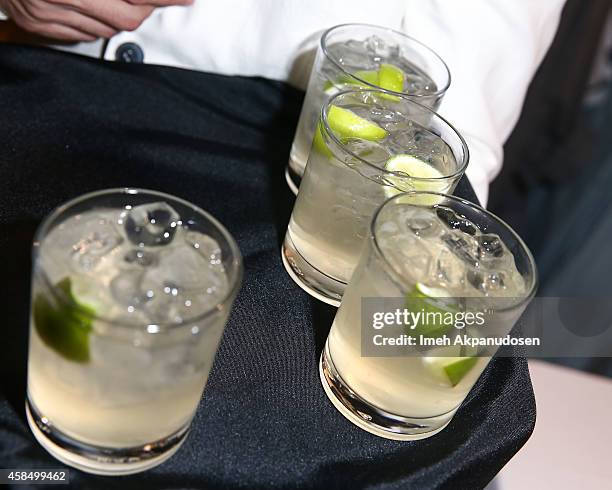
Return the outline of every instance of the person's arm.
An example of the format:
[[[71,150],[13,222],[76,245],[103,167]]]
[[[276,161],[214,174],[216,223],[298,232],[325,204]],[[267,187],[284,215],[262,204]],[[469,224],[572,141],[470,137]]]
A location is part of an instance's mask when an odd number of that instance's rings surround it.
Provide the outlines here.
[[[406,33],[433,48],[448,64],[451,74],[451,85],[438,111],[455,126],[467,141],[471,156],[467,175],[482,205],[487,204],[489,184],[501,169],[503,157],[503,145],[513,129],[520,115],[528,86],[551,43],[557,28],[565,0],[427,0],[407,0],[407,8],[402,27]]]

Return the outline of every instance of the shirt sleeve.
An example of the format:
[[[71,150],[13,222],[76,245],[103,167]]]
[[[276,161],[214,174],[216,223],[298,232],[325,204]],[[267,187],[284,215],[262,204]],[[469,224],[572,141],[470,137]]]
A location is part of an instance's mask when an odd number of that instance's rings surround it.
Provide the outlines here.
[[[503,158],[503,146],[519,118],[528,86],[551,43],[557,29],[565,0],[465,0],[460,2],[456,0],[408,0],[402,26],[407,34],[427,44],[443,58],[451,71],[451,85],[438,111],[455,126],[465,139],[470,151],[470,162],[466,173],[482,205],[487,206],[489,184],[500,171]]]

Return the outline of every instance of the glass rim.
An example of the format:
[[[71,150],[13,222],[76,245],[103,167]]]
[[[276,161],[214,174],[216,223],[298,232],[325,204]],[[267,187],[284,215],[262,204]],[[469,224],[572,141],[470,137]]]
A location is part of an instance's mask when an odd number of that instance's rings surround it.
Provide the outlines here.
[[[112,326],[133,328],[154,325],[158,327],[158,332],[146,332],[152,335],[189,327],[192,327],[194,322],[198,322],[208,318],[221,311],[223,305],[227,303],[237,292],[240,287],[243,274],[243,260],[238,246],[235,240],[226,228],[208,212],[188,201],[170,194],[154,190],[132,187],[122,187],[120,188],[107,188],[86,193],[71,199],[55,207],[41,222],[37,228],[33,240],[33,267],[43,280],[46,287],[60,304],[68,304],[78,310],[86,313],[94,319]],[[44,238],[52,228],[50,224],[63,213],[77,205],[90,199],[114,194],[119,195],[123,194],[128,195],[144,194],[172,200],[190,208],[210,222],[213,226],[219,230],[223,238],[227,243],[233,256],[232,265],[236,272],[227,293],[214,305],[198,315],[176,322],[130,322],[113,319],[98,314],[92,315],[90,311],[84,309],[59,289],[53,285],[43,267],[38,267],[38,251]]]
[[[367,86],[379,89],[395,95],[407,95],[413,98],[426,98],[439,97],[445,94],[451,85],[451,72],[443,58],[434,50],[422,42],[398,30],[373,24],[363,23],[345,23],[329,27],[322,35],[320,41],[320,45],[325,57],[343,73]],[[329,53],[327,40],[330,35],[336,31],[345,28],[367,28],[381,31],[385,31],[404,38],[408,41],[417,45],[429,52],[441,65],[446,75],[446,82],[443,87],[430,94],[418,94],[410,95],[403,92],[397,92],[379,87],[379,86],[362,79],[349,72]]]
[[[388,199],[378,207],[373,216],[370,223],[370,238],[374,245],[373,247],[377,256],[381,258],[387,273],[391,272],[392,280],[399,282],[403,285],[405,281],[403,278],[404,275],[391,264],[380,247],[376,233],[376,225],[380,214],[384,208],[392,203],[392,201],[401,199],[402,197],[423,195],[438,196],[456,202],[474,209],[489,219],[497,223],[510,232],[510,234],[517,242],[520,248],[526,255],[532,275],[531,283],[529,284],[528,291],[519,301],[503,308],[496,308],[495,311],[501,312],[509,310],[529,303],[535,295],[539,285],[539,277],[535,259],[530,250],[522,239],[511,226],[494,214],[479,205],[461,197],[436,192],[422,191],[408,191],[394,196]],[[434,207],[429,205],[419,207]],[[519,298],[510,296],[505,298]],[[415,204],[405,203],[414,206]]]
[[[351,89],[334,94],[322,107],[320,113],[320,119],[326,134],[341,150],[367,165],[377,170],[382,172],[386,175],[390,175],[402,179],[410,179],[414,181],[429,182],[442,182],[447,180],[451,180],[465,173],[470,160],[470,155],[469,148],[464,138],[454,126],[446,119],[428,107],[417,102],[404,95],[400,94],[398,96],[408,103],[414,105],[438,119],[451,130],[451,132],[457,136],[463,151],[463,159],[462,163],[457,170],[450,174],[439,177],[416,177],[410,176],[403,172],[390,170],[380,167],[356,154],[347,148],[334,133],[328,122],[328,109],[337,98],[350,94],[359,93],[379,93],[386,94],[386,91],[379,89]],[[440,136],[445,144],[449,144]]]

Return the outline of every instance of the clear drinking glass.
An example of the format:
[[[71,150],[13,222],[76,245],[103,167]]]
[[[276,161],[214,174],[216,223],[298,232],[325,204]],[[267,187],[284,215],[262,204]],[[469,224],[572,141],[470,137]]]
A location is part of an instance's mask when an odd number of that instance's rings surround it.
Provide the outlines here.
[[[159,464],[176,452],[185,438],[199,402],[231,308],[242,279],[242,261],[237,245],[225,228],[205,211],[179,198],[153,191],[130,189],[112,189],[87,194],[62,205],[43,221],[34,240],[31,317],[28,373],[27,416],[30,428],[41,445],[60,461],[90,473],[115,475],[139,472]]]
[[[406,95],[414,100],[435,110],[439,105],[450,84],[450,73],[444,61],[431,49],[403,33],[379,26],[363,24],[346,24],[333,27],[323,34],[317,52],[292,147],[286,174],[287,182],[296,195],[304,172],[321,106],[334,94],[351,87],[382,88],[394,93]],[[382,65],[383,75],[379,76]]]
[[[360,428],[382,437],[399,440],[422,439],[437,433],[447,425],[496,351],[497,347],[473,348],[454,345],[424,347],[417,342],[414,346],[388,343],[382,337],[403,339],[402,334],[423,335],[432,341],[457,333],[480,339],[486,336],[502,337],[508,334],[534,295],[537,284],[537,272],[533,257],[521,238],[501,220],[477,205],[456,197],[430,193],[411,192],[389,199],[374,215],[363,252],[333,323],[320,361],[320,377],[328,397],[341,413]],[[374,325],[374,314],[380,321],[384,315],[398,310],[451,313],[456,320],[459,311],[466,318],[465,312],[486,312],[484,324],[474,320],[469,328],[456,322],[443,324],[434,316],[434,323],[413,323],[415,329],[409,330],[395,318],[388,326]]]
[[[428,190],[451,194],[466,168],[469,158],[466,142],[449,123],[429,109],[403,96],[391,96],[378,90],[354,90],[342,92],[332,97],[321,110],[321,122],[315,135],[306,170],[293,211],[284,243],[282,256],[286,269],[294,280],[310,294],[327,303],[337,306],[358,260],[363,240],[367,237],[370,220],[376,209],[388,198],[402,191],[415,190]]]

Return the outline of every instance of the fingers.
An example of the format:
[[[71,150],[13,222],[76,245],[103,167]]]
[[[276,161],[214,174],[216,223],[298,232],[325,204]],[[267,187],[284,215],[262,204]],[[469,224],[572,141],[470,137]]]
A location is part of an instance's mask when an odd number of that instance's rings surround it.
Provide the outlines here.
[[[97,36],[60,24],[52,23],[40,23],[33,25],[27,21],[19,20],[14,21],[22,28],[44,38],[63,41],[76,42],[88,42],[97,40]]]
[[[95,38],[109,38],[117,34],[118,30],[111,27],[95,19],[71,9],[64,8],[49,4],[43,0],[31,0],[28,4],[24,3],[24,8],[32,18],[41,23],[48,23],[57,25],[61,25],[86,34]]]
[[[32,15],[29,10],[33,10],[31,5],[28,11],[21,2],[11,2],[9,13],[13,21],[21,28],[36,35],[52,39],[77,42],[80,41],[92,41],[96,39],[94,35],[86,33],[74,28],[55,23],[48,22],[40,19],[44,17],[44,13],[37,11]]]
[[[57,40],[75,42],[88,42],[95,41],[98,37],[95,35],[89,34],[65,25],[52,23],[48,23],[44,24],[41,24],[37,32],[37,34],[43,37]]]
[[[109,38],[121,31],[132,31],[137,29],[150,15],[156,8],[173,5],[187,5],[192,4],[194,0],[0,0],[14,21],[23,29],[42,36],[69,41],[90,41],[100,38]]]
[[[119,31],[135,31],[149,15],[153,12],[156,7],[150,4],[144,5],[135,5],[123,0],[47,0],[59,5],[72,9],[82,14],[95,19]]]
[[[59,23],[59,20],[64,25],[91,35],[95,38],[103,38],[107,39],[112,37],[118,33],[119,31],[97,20],[78,13],[79,12],[69,11],[55,23]]]

